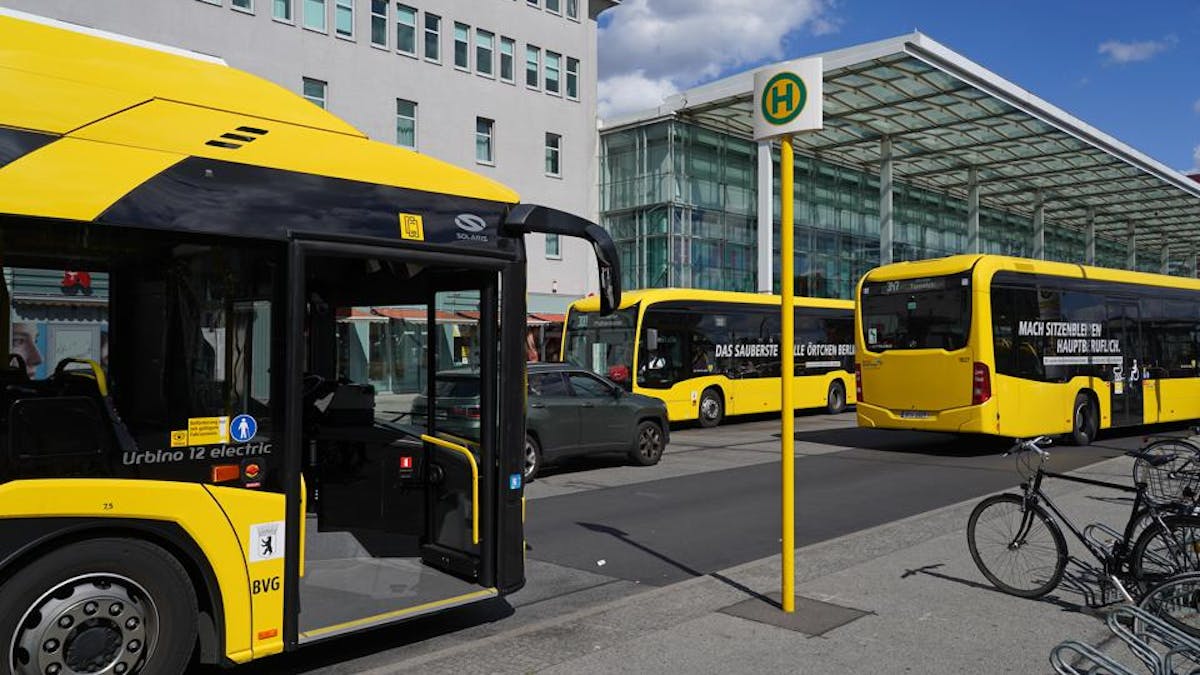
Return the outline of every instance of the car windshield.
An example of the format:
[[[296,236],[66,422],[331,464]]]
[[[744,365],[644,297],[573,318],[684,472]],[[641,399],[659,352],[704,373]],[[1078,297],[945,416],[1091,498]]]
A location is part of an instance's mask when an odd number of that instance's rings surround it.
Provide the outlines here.
[[[638,307],[634,306],[619,310],[608,316],[601,316],[595,312],[570,311],[566,327],[566,346],[564,360],[589,369],[610,379],[626,389],[631,389],[632,383],[630,375],[633,359],[634,332],[636,327]]]
[[[863,337],[868,351],[878,352],[889,350],[934,349],[957,350],[966,347],[969,331],[971,309],[970,300],[970,273],[955,275],[863,283],[861,299],[861,309]]]

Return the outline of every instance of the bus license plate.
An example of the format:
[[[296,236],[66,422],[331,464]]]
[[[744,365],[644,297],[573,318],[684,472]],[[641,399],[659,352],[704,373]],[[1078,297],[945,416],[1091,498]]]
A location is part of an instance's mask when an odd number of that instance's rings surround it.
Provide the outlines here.
[[[907,419],[928,419],[931,415],[928,411],[909,410],[900,411],[900,417]]]

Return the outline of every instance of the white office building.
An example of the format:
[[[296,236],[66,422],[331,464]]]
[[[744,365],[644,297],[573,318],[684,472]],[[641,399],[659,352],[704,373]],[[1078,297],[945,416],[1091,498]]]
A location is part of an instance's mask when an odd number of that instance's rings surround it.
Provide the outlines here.
[[[613,0],[193,0],[0,0],[1,6],[215,56],[301,94],[353,124],[374,139],[398,144],[489,176],[517,190],[524,201],[539,203],[597,220],[597,15],[619,3]],[[562,314],[569,302],[591,291],[594,265],[587,244],[555,236],[529,235],[529,306],[531,314]]]

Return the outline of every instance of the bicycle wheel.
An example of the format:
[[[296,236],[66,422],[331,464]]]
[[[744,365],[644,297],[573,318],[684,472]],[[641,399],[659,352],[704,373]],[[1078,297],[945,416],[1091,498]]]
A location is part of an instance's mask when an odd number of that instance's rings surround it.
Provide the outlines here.
[[[1170,625],[1194,637],[1200,637],[1200,573],[1192,572],[1171,577],[1146,593],[1139,603],[1139,607]],[[1135,634],[1143,634],[1148,631],[1136,621],[1134,627]]]
[[[1144,592],[1173,576],[1188,572],[1200,571],[1200,516],[1184,515],[1171,515],[1162,517],[1162,524],[1151,522],[1137,538],[1131,553],[1130,571]]]
[[[968,544],[973,560],[986,578],[1001,591],[1021,597],[1034,598],[1042,596],[1054,589],[1061,582],[1067,558],[1067,546],[1060,529],[1045,510],[1036,505],[1027,506],[1021,495],[1003,494],[990,497],[979,503],[971,513],[967,529]]]
[[[1147,495],[1156,502],[1162,504],[1175,504],[1188,507],[1196,502],[1200,488],[1200,447],[1185,439],[1168,438],[1152,442],[1141,450],[1133,466],[1134,484],[1146,484]],[[1153,465],[1150,458],[1171,458],[1163,464]]]

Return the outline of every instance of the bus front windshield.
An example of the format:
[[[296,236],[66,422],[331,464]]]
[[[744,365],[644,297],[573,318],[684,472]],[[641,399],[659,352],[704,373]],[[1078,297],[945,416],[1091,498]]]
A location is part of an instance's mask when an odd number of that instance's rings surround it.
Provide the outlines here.
[[[631,375],[638,310],[637,305],[614,312],[606,317],[594,312],[583,312],[573,309],[568,316],[566,328],[564,360],[587,368],[612,380],[628,390],[632,385]]]
[[[951,351],[961,349],[967,345],[970,321],[970,273],[956,275],[864,283],[861,296],[861,315],[864,342],[868,351],[877,352],[889,350],[938,349]]]

